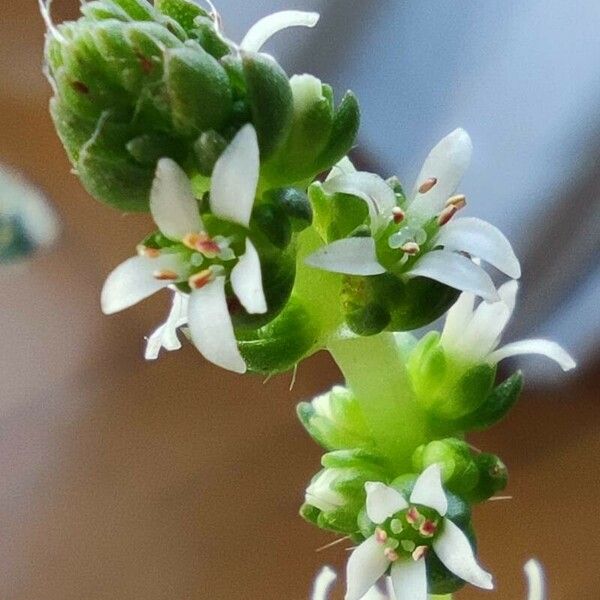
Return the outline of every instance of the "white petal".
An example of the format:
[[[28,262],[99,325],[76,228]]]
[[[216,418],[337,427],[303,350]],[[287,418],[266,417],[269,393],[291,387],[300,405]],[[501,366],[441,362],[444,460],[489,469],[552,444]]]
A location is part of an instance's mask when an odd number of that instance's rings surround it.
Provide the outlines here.
[[[101,294],[101,309],[106,314],[113,314],[130,307],[171,284],[173,281],[159,281],[152,275],[157,271],[167,270],[178,272],[181,267],[181,260],[177,255],[171,254],[152,258],[140,256],[133,257],[123,262],[109,275],[104,284]]]
[[[510,312],[511,316],[514,311],[519,285],[517,281],[512,280],[505,283],[498,288],[498,292],[500,299],[508,308]]]
[[[378,263],[376,253],[374,240],[370,237],[355,237],[338,240],[316,251],[305,259],[305,263],[310,266],[337,273],[366,276],[381,274],[387,271]]]
[[[483,362],[491,351],[496,347],[502,332],[509,320],[511,312],[508,306],[501,301],[491,303],[481,302],[475,311],[472,318],[460,337],[454,345],[453,351],[475,362]]]
[[[391,572],[391,578],[393,583],[394,595],[396,600],[427,600],[427,585],[426,562],[422,559],[416,561],[409,559],[407,560],[398,560],[392,565]]]
[[[249,124],[241,128],[232,141],[219,158],[213,170],[211,183],[210,202],[211,210],[218,217],[248,227],[254,202],[259,175],[259,150],[256,132],[253,126]]]
[[[250,52],[259,52],[263,45],[275,34],[282,30],[292,27],[300,26],[312,28],[319,22],[319,13],[289,10],[274,13],[263,18],[252,26],[245,36],[240,45],[240,49]]]
[[[253,314],[263,314],[267,312],[267,305],[263,288],[260,258],[254,246],[250,240],[246,238],[246,250],[245,254],[241,256],[237,264],[233,269],[231,273],[231,284],[234,292],[248,313]]]
[[[192,340],[194,344],[206,359],[223,368],[239,373],[245,373],[246,369],[245,363],[239,352],[226,300],[225,287],[225,278],[219,276],[212,282],[197,290],[193,290],[190,296],[188,310],[188,321]]]
[[[433,464],[426,468],[418,478],[416,482],[410,497],[410,502],[422,505],[433,509],[443,516],[447,513],[448,507],[448,503],[447,498],[442,486],[441,477],[441,469],[439,464]]]
[[[167,320],[148,337],[145,353],[145,360],[153,360],[157,359],[161,349],[164,348],[169,351],[174,351],[181,348],[181,343],[178,337],[177,332],[178,328],[187,323],[187,306],[188,300],[187,296],[179,292],[174,292],[172,306]]]
[[[355,173],[357,170],[352,162],[348,156],[345,156],[337,163],[332,167],[325,181],[329,181],[335,177],[346,174]]]
[[[376,230],[387,224],[387,219],[396,203],[396,198],[394,192],[386,182],[378,175],[366,172],[352,172],[334,177],[323,184],[323,189],[327,194],[340,193],[356,196],[365,201],[368,207],[372,227]]]
[[[473,310],[475,297],[473,293],[463,292],[447,314],[441,337],[441,342],[444,347],[449,348],[460,340],[473,315]]]
[[[549,340],[541,339],[528,339],[510,343],[498,349],[490,354],[487,359],[490,364],[495,364],[506,358],[518,355],[535,354],[543,355],[559,364],[563,371],[568,371],[576,367],[576,363],[572,357],[557,343]]]
[[[383,550],[383,546],[376,541],[375,536],[371,536],[359,545],[352,553],[347,564],[347,588],[345,600],[361,600],[364,596],[386,571],[389,566],[390,562],[385,555]]]
[[[160,231],[167,237],[173,240],[182,240],[186,234],[199,232],[203,228],[197,202],[194,196],[190,182],[186,174],[176,162],[167,158],[163,158],[158,162],[150,196],[150,210],[153,218]]]
[[[327,600],[329,591],[336,579],[336,574],[330,567],[326,566],[320,571],[315,580],[311,600]]]
[[[455,130],[443,139],[432,149],[427,158],[416,181],[409,210],[411,216],[426,218],[438,213],[443,209],[448,198],[453,195],[470,163],[472,152],[472,142],[467,132],[460,128]],[[429,178],[437,178],[437,183],[429,191],[423,194],[419,193],[418,188]]]
[[[475,558],[470,542],[461,529],[448,519],[444,519],[442,532],[433,540],[433,546],[435,553],[447,569],[462,579],[478,587],[485,589],[493,589],[492,576],[480,567]]]
[[[442,245],[449,250],[464,251],[483,260],[492,265],[513,279],[518,279],[521,275],[520,264],[508,240],[501,231],[486,221],[472,217],[467,217],[452,220],[441,228],[435,240],[436,245]]]
[[[544,573],[541,565],[536,559],[531,559],[525,564],[524,569],[528,583],[528,600],[545,600],[545,590]]]
[[[396,490],[380,482],[365,482],[365,490],[367,494],[366,501],[366,507],[367,515],[372,522],[379,525],[401,510],[408,508],[408,504],[403,496]]]
[[[485,271],[471,260],[459,254],[444,250],[428,252],[418,261],[407,275],[412,276],[423,276],[438,281],[456,289],[473,293],[484,298],[485,300],[495,302],[499,297],[492,280]]]

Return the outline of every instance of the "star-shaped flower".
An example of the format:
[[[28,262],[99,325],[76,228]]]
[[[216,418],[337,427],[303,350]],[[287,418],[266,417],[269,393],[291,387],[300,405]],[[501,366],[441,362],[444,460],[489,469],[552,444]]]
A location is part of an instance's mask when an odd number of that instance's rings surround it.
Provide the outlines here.
[[[462,579],[476,586],[486,589],[493,589],[492,576],[479,566],[468,538],[457,525],[447,518],[448,500],[442,486],[440,465],[434,464],[427,468],[418,478],[408,501],[395,489],[378,482],[370,482],[365,485],[367,495],[366,508],[368,517],[376,526],[375,533],[354,550],[347,563],[347,585],[346,600],[360,600],[389,570],[396,600],[427,600],[427,578],[425,556],[432,550],[448,570]]]
[[[447,314],[441,338],[441,343],[446,353],[467,364],[475,364],[488,363],[493,365],[508,357],[525,354],[539,354],[545,356],[558,363],[565,372],[577,366],[572,357],[559,345],[555,342],[543,339],[528,339],[510,343],[498,348],[502,334],[510,319],[515,307],[518,285],[517,281],[509,281],[498,289],[500,301],[490,304],[482,302],[474,309],[475,297],[472,293],[463,293]]]
[[[337,168],[338,174],[323,183],[323,189],[327,194],[341,193],[355,196],[362,199],[368,206],[371,236],[351,237],[335,241],[320,249],[307,258],[307,264],[333,272],[364,276],[383,274],[391,267],[395,273],[406,279],[419,276],[435,280],[460,290],[472,292],[488,301],[496,301],[498,297],[494,284],[488,274],[465,254],[482,259],[512,278],[518,279],[521,274],[520,264],[508,240],[496,227],[481,219],[470,217],[453,220],[453,216],[466,205],[466,197],[454,194],[470,162],[472,151],[471,139],[464,129],[456,129],[433,148],[425,161],[411,195],[406,199],[399,200],[391,186],[376,174]],[[393,264],[381,264],[381,248]]]
[[[153,358],[162,345],[170,350],[179,347],[175,328],[187,322],[192,341],[207,360],[225,368],[242,374],[247,368],[238,349],[227,302],[225,284],[229,282],[236,297],[249,314],[261,314],[267,311],[259,256],[249,237],[242,241],[209,234],[204,223],[188,177],[175,162],[169,159],[161,159],[158,164],[150,200],[150,208],[154,221],[169,244],[159,248],[144,246],[138,248],[139,256],[128,259],[109,275],[102,291],[101,303],[104,314],[112,314],[129,307],[164,288],[188,284],[189,296],[184,299],[176,294],[175,303],[168,321],[149,340],[148,358]],[[238,226],[239,231],[247,230],[255,197],[259,173],[259,151],[256,133],[252,125],[245,125],[238,133],[216,163],[212,175],[209,203],[212,215],[223,223]],[[244,250],[236,255],[233,245]]]

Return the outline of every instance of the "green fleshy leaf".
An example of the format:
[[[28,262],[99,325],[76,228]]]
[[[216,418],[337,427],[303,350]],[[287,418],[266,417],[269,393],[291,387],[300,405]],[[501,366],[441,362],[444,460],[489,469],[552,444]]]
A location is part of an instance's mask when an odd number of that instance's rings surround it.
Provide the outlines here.
[[[198,16],[208,17],[208,13],[201,8],[196,3],[189,0],[155,0],[155,8],[162,14],[170,17],[179,23],[187,33],[194,28],[194,21]]]

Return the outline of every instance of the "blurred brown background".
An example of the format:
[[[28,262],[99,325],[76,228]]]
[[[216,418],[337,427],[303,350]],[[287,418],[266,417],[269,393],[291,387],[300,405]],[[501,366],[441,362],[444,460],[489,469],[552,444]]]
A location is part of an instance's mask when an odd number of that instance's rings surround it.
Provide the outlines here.
[[[289,392],[290,377],[280,377],[265,384],[257,377],[240,378],[208,366],[190,346],[150,364],[142,360],[143,337],[165,315],[167,297],[157,297],[111,319],[100,315],[98,294],[106,273],[132,251],[132,244],[146,234],[150,224],[145,216],[120,215],[90,199],[79,185],[55,135],[46,109],[49,91],[40,73],[43,26],[35,2],[3,1],[0,28],[0,161],[21,170],[53,198],[64,222],[64,236],[55,251],[32,264],[0,274],[0,481],[0,599],[5,600],[180,600],[245,598],[301,600],[306,597],[312,577],[323,561],[341,568],[347,555],[341,546],[316,554],[315,549],[333,539],[296,517],[305,483],[318,466],[319,450],[306,436],[295,418],[294,404],[329,387],[340,378],[335,367],[325,354],[301,364],[295,388]],[[482,560],[496,575],[497,591],[488,596],[506,599],[524,598],[521,566],[531,555],[540,558],[548,571],[552,600],[595,600],[600,597],[598,483],[598,369],[581,372],[561,390],[529,392],[505,424],[472,440],[475,445],[500,454],[511,469],[510,501],[490,502],[476,510]],[[57,3],[57,17],[73,14],[74,1]],[[486,595],[469,589],[458,596],[466,600]]]

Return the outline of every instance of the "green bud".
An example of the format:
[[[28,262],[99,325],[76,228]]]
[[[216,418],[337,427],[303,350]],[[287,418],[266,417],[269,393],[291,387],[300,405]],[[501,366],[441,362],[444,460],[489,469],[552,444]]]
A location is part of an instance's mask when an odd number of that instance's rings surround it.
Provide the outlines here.
[[[377,481],[382,479],[385,474],[379,460],[360,450],[329,453],[324,456],[322,462],[327,466],[314,477],[306,490],[305,501],[300,513],[304,518],[322,528],[353,536],[358,534],[357,518],[366,501],[364,486],[367,481]]]
[[[384,330],[393,331],[410,331],[427,325],[439,318],[456,300],[458,296],[457,291],[436,281],[420,277],[404,280],[391,273],[368,277],[350,276],[344,277],[342,297],[342,307],[348,326],[359,335],[374,335]]]
[[[496,373],[495,365],[484,364],[468,366],[457,363],[443,351],[440,341],[440,333],[431,331],[418,344],[411,354],[408,361],[408,369],[416,396],[420,404],[433,416],[440,420],[454,422],[474,413],[483,405],[492,388]],[[442,423],[440,427],[451,427],[450,423]]]
[[[506,488],[508,481],[508,471],[506,467],[499,457],[488,453],[482,453],[475,456],[475,460],[479,473],[479,480],[478,484],[472,491],[469,498],[472,502],[481,502],[487,500],[495,494],[502,491]]]
[[[479,482],[479,471],[476,461],[476,457],[467,443],[454,438],[441,439],[421,446],[415,450],[412,459],[415,470],[421,471],[433,464],[440,464],[442,469],[442,478],[445,488],[462,497],[470,500],[472,496],[472,491]]]
[[[290,221],[293,231],[299,233],[311,225],[313,218],[312,208],[306,193],[302,189],[291,187],[270,190],[263,196],[266,201],[280,207]]]
[[[332,89],[313,76],[308,74],[292,77],[290,84],[293,96],[293,118],[289,135],[279,150],[265,166],[264,175],[270,185],[278,185],[312,179],[319,173],[331,167],[345,155],[353,145],[358,129],[360,117],[358,104],[354,95],[348,92],[337,109],[335,109]]]
[[[292,297],[284,309],[276,318],[266,325],[258,329],[239,328],[235,331],[240,351],[250,371],[269,375],[286,372],[294,368],[299,362],[313,351],[319,335],[319,329],[303,306]]]
[[[171,107],[173,123],[176,132],[184,137],[195,136],[206,130],[218,130],[225,125],[232,112],[232,95],[227,74],[223,67],[197,43],[189,41],[185,47],[173,49],[165,53],[164,59],[165,79]]]
[[[228,145],[228,141],[216,131],[212,130],[202,133],[196,141],[193,147],[196,161],[196,165],[200,173],[209,178],[217,161],[217,160]]]
[[[329,392],[315,398],[310,402],[300,403],[296,409],[301,422],[307,431],[315,441],[327,450],[335,450],[361,447],[368,448],[372,446],[373,442],[366,433],[368,428],[357,399],[346,387],[334,386]]]
[[[292,93],[287,75],[274,59],[265,54],[245,53],[242,59],[243,72],[247,93],[247,100],[251,110],[252,120],[256,129],[261,153],[261,162],[269,158],[283,142],[288,134],[291,125],[293,112],[293,104]],[[293,183],[288,178],[284,183]]]
[[[195,20],[199,17],[208,17],[208,13],[195,3],[189,0],[155,0],[155,8],[161,13],[177,21],[188,34],[194,28]]]

